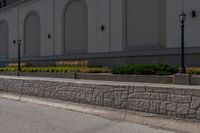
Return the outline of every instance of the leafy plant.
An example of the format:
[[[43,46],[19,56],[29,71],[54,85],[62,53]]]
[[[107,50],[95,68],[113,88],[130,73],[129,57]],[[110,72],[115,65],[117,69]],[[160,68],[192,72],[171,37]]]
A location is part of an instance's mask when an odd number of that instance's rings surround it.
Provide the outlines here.
[[[195,75],[200,75],[200,67],[189,67],[191,68],[187,68],[186,70],[188,74]]]
[[[164,64],[126,64],[124,65],[116,66],[111,69],[111,72],[114,74],[128,74],[145,75],[170,75],[178,72],[178,67],[170,65]]]
[[[31,72],[29,73],[38,72],[43,72],[60,73],[74,72],[89,73],[109,73],[110,71],[110,69],[106,67],[95,67],[79,66],[50,66],[48,67],[22,67],[21,71],[24,72]],[[3,67],[5,68],[0,68],[0,72],[14,72],[16,71],[16,67]]]

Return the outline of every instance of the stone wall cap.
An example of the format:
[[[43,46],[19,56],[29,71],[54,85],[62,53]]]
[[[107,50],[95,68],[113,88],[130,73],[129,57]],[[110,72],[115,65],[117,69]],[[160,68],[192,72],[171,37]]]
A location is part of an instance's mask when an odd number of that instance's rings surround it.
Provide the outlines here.
[[[39,81],[56,82],[60,82],[73,83],[88,84],[103,85],[108,86],[106,85],[121,86],[143,86],[150,87],[165,88],[169,88],[174,89],[172,88],[181,89],[200,89],[200,85],[184,85],[166,84],[150,83],[132,82],[128,82],[112,81],[94,80],[88,80],[76,79],[58,78],[40,77],[21,76],[0,76],[1,79],[9,79],[30,80]]]

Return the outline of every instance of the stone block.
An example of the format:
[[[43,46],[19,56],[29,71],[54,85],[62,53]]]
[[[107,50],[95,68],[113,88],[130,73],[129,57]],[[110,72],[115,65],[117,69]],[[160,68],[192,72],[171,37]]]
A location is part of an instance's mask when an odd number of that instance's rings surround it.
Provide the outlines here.
[[[113,107],[113,101],[110,99],[104,99],[103,101],[103,105],[107,107]]]
[[[200,118],[200,108],[198,108],[197,110],[197,114]]]
[[[135,111],[146,112],[147,110],[148,109],[144,109],[144,108],[130,105],[129,106],[128,108],[133,111]]]
[[[77,95],[77,99],[81,100],[79,101],[84,101],[85,96],[83,94],[79,93]]]
[[[121,99],[122,97],[122,92],[120,91],[116,91],[113,93],[114,99]]]
[[[130,94],[134,93],[134,86],[129,86],[128,89],[128,93]]]
[[[178,114],[175,116],[182,119],[186,119],[186,116],[188,115]]]
[[[174,94],[174,88],[162,87],[156,87],[155,89],[154,87],[154,92],[157,93],[163,93]]]
[[[190,80],[191,85],[200,85],[200,76],[198,75],[191,75]]]
[[[168,101],[163,101],[162,103],[161,101],[160,109],[164,111],[167,111],[176,112],[177,107],[177,103]]]
[[[127,100],[126,102],[122,102],[121,108],[124,109],[128,109],[128,105]]]
[[[94,98],[98,96],[100,92],[98,89],[94,89],[93,92],[93,96]]]
[[[190,115],[197,115],[197,110],[194,110],[190,109],[189,114]]]
[[[177,88],[176,90],[175,88],[175,94],[180,95],[186,95],[186,89],[181,89]]]
[[[128,99],[128,91],[122,91],[122,99]]]
[[[184,115],[185,115],[189,114],[190,109],[190,105],[188,104],[178,104],[177,107],[177,114]]]
[[[164,110],[160,110],[159,114],[162,115],[168,115],[168,112]]]
[[[109,99],[114,99],[114,94],[112,93],[105,93],[104,92],[103,97]]]
[[[159,100],[160,98],[160,94],[158,93],[144,93],[143,96],[144,99],[155,100]]]
[[[118,97],[117,94],[115,98],[114,96],[114,102],[113,100],[114,107],[119,108],[121,108],[122,103],[122,99],[120,98],[120,94]]]
[[[161,101],[157,100],[154,100],[150,101],[150,106],[149,110],[151,113],[155,113],[158,114],[159,112]]]
[[[76,100],[77,96],[77,93],[75,92],[71,92],[70,95],[70,99]]]
[[[93,89],[91,88],[84,88],[83,91],[84,94],[92,94],[93,93]]]
[[[136,93],[145,92],[146,90],[145,86],[135,86],[134,89],[135,94]]]
[[[200,97],[192,97],[191,109],[194,109],[195,110],[199,108],[200,106]]]
[[[86,103],[90,103],[92,100],[92,95],[90,94],[85,94],[85,99],[84,99]]]
[[[186,115],[186,118],[189,119],[193,119],[193,120],[197,119],[197,115]]]
[[[130,94],[128,97],[128,99],[142,99],[143,97],[143,93],[132,93],[134,94]]]
[[[182,103],[190,103],[191,101],[191,96],[187,95],[188,96],[184,95],[173,95],[172,93],[171,98],[171,100],[175,102]]]
[[[171,99],[171,94],[165,93],[160,93],[160,99],[166,101],[170,101]]]
[[[154,91],[154,87],[146,87],[146,91],[149,92],[153,92]]]
[[[129,99],[128,102],[128,104],[134,106],[146,109],[148,109],[150,105],[150,101],[149,100],[141,99]]]
[[[200,89],[192,89],[188,88],[186,91],[186,95],[188,95],[200,97]]]
[[[170,116],[176,117],[177,113],[176,112],[169,111],[168,110],[167,115]]]
[[[174,77],[174,82],[175,84],[184,85],[189,85],[190,83],[190,75],[188,74],[175,74]]]

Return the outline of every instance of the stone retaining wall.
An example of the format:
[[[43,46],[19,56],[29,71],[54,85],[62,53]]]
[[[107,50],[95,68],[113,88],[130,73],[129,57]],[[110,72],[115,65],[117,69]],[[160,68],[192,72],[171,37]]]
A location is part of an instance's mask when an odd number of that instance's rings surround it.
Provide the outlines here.
[[[41,78],[32,78],[24,77],[20,78],[14,77],[6,77],[0,76],[0,91],[22,94],[23,95],[27,95],[43,97],[69,101],[90,104],[109,107],[115,108],[132,110],[156,114],[176,117],[200,120],[200,86],[186,86],[153,84],[137,83],[114,82],[96,81],[69,80],[65,79]]]

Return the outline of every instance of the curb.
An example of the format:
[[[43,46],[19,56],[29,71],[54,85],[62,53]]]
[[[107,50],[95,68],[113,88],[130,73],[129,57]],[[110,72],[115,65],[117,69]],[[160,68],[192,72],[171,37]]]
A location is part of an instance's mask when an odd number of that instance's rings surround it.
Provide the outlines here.
[[[71,111],[74,111],[82,113],[90,114],[99,116],[111,119],[124,120],[125,120],[126,116],[126,110],[122,110],[109,108],[97,106],[85,104],[75,103],[58,100],[42,98],[30,96],[21,95],[17,94],[13,94],[9,93],[0,92],[0,98],[6,99],[23,102],[26,103],[33,103],[35,104],[47,106],[59,108]]]
[[[76,103],[68,102],[59,100],[49,99],[23,95],[15,94],[0,92],[0,98],[5,99],[17,101],[25,103],[30,103],[47,106],[73,111],[83,113],[94,115],[113,120],[125,121],[149,126],[161,129],[166,129],[177,132],[198,133],[199,133],[200,129],[200,124],[199,122],[195,122],[191,120],[186,120],[174,118],[163,116],[159,116],[157,115],[138,112],[123,110],[104,107],[91,105]]]

